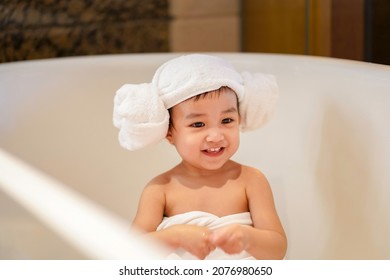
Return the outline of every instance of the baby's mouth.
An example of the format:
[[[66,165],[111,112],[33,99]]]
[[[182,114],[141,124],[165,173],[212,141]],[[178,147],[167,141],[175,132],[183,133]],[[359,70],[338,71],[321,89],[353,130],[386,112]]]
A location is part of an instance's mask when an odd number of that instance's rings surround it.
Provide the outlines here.
[[[211,154],[217,154],[223,151],[224,149],[224,147],[218,147],[216,148],[210,148],[203,150],[204,153]]]

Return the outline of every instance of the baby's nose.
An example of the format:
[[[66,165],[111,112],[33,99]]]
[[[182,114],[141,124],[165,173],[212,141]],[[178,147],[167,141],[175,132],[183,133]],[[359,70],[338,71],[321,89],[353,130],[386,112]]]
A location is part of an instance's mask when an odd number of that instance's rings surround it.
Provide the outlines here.
[[[222,132],[218,129],[213,129],[211,130],[210,130],[206,138],[206,141],[209,142],[219,142],[223,140],[224,140],[224,136]]]

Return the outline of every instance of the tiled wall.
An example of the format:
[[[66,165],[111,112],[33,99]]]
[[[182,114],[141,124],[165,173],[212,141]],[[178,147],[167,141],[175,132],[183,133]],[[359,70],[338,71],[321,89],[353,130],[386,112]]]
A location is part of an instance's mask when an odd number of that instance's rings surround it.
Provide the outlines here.
[[[240,0],[88,0],[1,0],[0,5],[0,62],[6,62],[22,60],[58,57],[118,53],[159,52],[175,51],[179,52],[192,51],[240,51]]]
[[[168,0],[58,0],[1,0],[0,5],[0,62],[55,57],[115,53],[150,52],[161,52],[169,50],[169,27]]]

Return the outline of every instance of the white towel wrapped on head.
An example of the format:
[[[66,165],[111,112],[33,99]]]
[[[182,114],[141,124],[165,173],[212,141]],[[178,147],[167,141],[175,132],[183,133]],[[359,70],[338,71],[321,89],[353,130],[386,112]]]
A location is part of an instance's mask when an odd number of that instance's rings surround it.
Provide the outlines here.
[[[219,57],[200,54],[192,54],[178,57],[163,64],[156,71],[151,83],[141,84],[126,84],[117,91],[114,101],[113,123],[119,130],[119,142],[125,149],[136,150],[157,143],[166,137],[169,124],[169,116],[168,109],[194,96],[226,86],[232,89],[238,97],[242,131],[249,131],[260,127],[265,124],[273,113],[276,101],[279,95],[276,81],[273,76],[260,73],[238,73],[229,62]]]

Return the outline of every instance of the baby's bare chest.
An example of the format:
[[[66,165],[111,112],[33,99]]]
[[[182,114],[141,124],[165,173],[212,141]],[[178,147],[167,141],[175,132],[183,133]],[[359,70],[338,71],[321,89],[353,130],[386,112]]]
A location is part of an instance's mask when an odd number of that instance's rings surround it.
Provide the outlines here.
[[[190,187],[182,185],[173,186],[166,191],[166,214],[169,216],[191,211],[202,211],[212,213],[221,216],[227,215],[229,214],[248,211],[248,203],[246,195],[245,186],[234,184],[227,184],[219,187],[213,186],[207,186],[207,185],[195,187]]]

